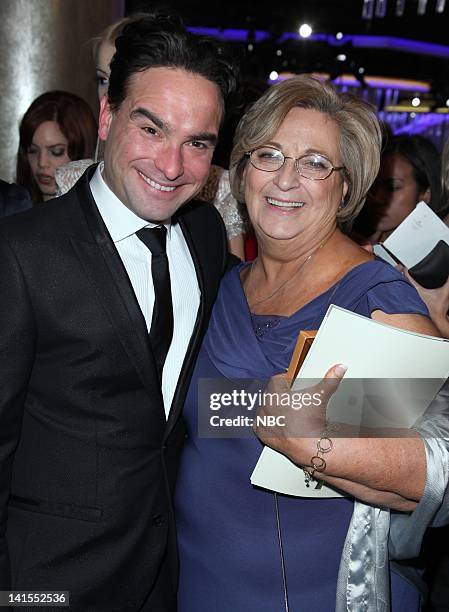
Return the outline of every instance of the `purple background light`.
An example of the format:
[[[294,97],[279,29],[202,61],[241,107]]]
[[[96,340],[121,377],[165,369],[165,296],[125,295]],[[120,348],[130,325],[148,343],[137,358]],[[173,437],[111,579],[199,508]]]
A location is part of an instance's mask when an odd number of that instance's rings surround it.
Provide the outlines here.
[[[297,32],[286,32],[279,37],[278,43],[293,39],[300,40],[309,40],[319,42],[325,42],[331,46],[342,46],[350,42],[355,47],[376,48],[380,48],[405,52],[449,58],[449,47],[443,45],[395,37],[359,35],[345,34],[341,40],[336,39],[334,35],[324,34],[313,34],[306,39],[302,39]],[[195,34],[212,36],[228,40],[247,42],[251,41],[250,36],[253,35],[254,42],[262,42],[271,38],[271,33],[260,30],[253,31],[242,29],[228,29],[197,27],[189,27],[188,30]]]

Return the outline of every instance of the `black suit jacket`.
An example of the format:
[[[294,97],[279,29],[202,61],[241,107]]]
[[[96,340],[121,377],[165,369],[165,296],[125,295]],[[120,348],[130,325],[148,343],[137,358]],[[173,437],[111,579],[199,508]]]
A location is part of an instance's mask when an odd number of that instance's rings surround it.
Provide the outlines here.
[[[15,184],[10,184],[0,179],[0,217],[8,216],[14,214],[27,210],[33,206],[29,193],[25,188]]]
[[[166,418],[145,322],[121,260],[101,218],[89,189],[90,169],[67,195],[0,223],[0,369],[0,590],[70,590],[71,610],[103,612],[163,611],[171,609],[176,579],[176,558],[170,489],[174,482],[177,457],[184,435],[180,414],[198,349],[219,284],[227,264],[226,235],[221,219],[213,206],[190,203],[181,208],[177,216],[192,255],[201,292],[200,309],[174,397],[170,417]]]

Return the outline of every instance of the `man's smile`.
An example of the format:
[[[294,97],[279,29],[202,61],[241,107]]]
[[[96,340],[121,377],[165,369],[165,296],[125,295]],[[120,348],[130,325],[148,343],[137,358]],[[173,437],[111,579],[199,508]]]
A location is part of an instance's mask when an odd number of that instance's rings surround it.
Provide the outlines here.
[[[160,191],[167,192],[171,192],[175,190],[177,186],[166,186],[159,183],[148,177],[139,170],[138,171],[139,174],[145,182],[155,189]]]

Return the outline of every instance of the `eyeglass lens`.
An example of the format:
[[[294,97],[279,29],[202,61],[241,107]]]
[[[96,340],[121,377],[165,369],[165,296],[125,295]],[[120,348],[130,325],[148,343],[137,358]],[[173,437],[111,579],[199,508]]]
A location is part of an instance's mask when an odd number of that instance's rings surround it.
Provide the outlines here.
[[[306,178],[326,178],[331,172],[333,167],[329,160],[318,154],[306,155],[294,160],[296,171]],[[278,149],[270,147],[261,147],[251,152],[251,163],[258,169],[268,171],[276,171],[282,167],[287,157]]]

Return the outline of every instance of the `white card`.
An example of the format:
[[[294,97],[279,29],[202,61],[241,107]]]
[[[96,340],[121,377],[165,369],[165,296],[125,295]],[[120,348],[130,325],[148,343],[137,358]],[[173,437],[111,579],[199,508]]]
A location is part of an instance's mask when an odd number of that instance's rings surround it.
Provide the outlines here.
[[[449,374],[449,341],[398,329],[331,305],[328,310],[293,386],[293,390],[298,390],[310,384],[310,379],[321,379],[331,366],[341,363],[348,367],[344,379],[355,379],[348,390],[343,384],[331,400],[327,412],[329,419],[359,425],[363,416],[363,425],[372,426],[381,423],[387,427],[410,427],[425,410]],[[306,497],[341,497],[340,493],[324,485],[319,489],[305,487],[304,472],[286,457],[265,446],[251,477],[251,484],[290,495]]]
[[[440,240],[442,240],[449,244],[449,228],[432,210],[425,202],[421,201],[416,207],[386,240],[383,244],[395,257],[409,269],[418,263],[428,255]]]

